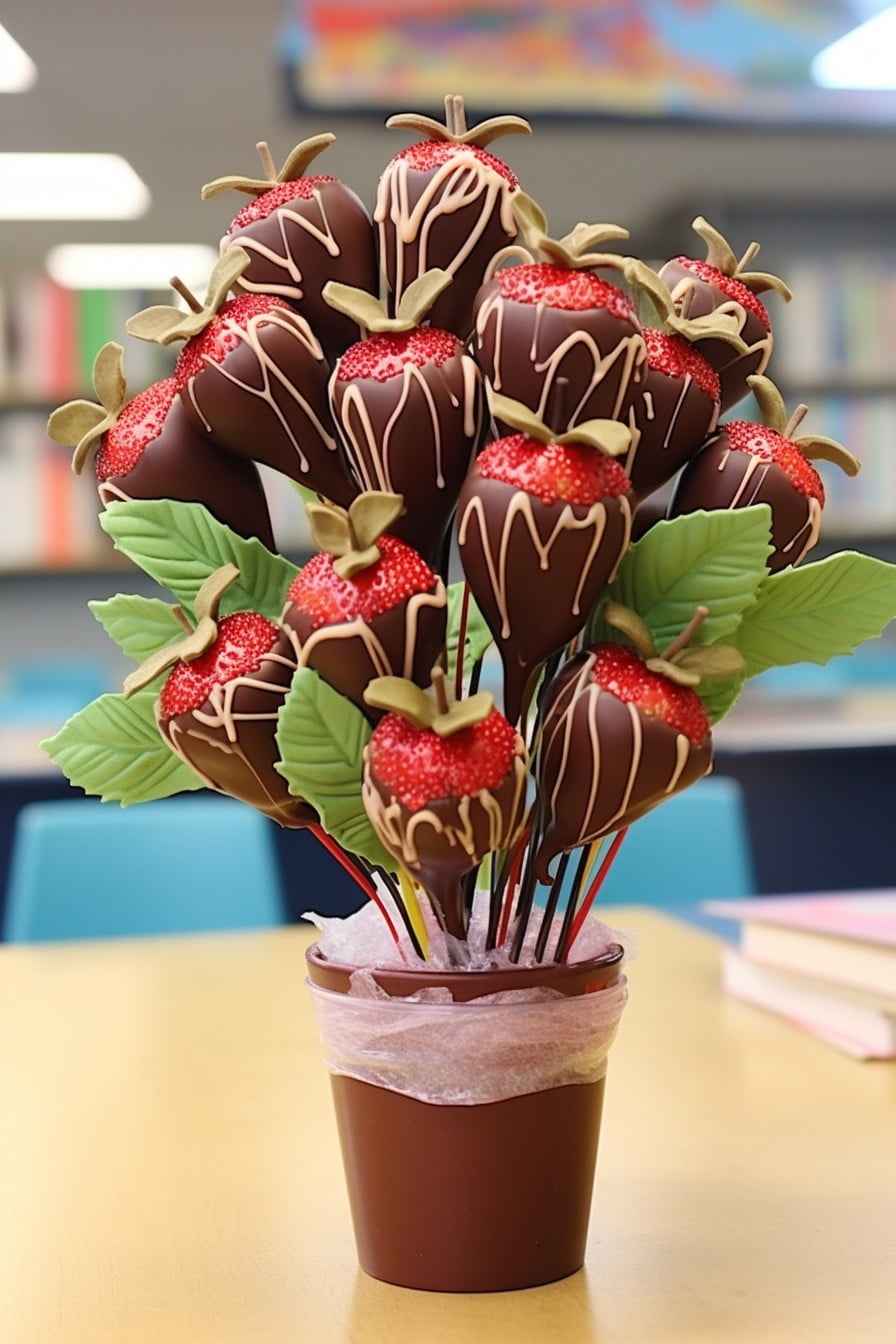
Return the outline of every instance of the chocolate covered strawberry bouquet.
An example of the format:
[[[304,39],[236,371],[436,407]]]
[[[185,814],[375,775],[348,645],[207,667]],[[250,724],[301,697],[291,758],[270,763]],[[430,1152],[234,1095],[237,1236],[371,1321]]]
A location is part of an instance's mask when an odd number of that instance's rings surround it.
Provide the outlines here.
[[[740,259],[705,219],[693,224],[707,256],[678,257],[656,269],[622,251],[626,229],[596,222],[552,238],[546,215],[490,146],[502,134],[530,130],[515,116],[468,127],[461,99],[447,98],[444,122],[409,114],[387,124],[418,137],[383,169],[371,211],[336,177],[306,172],[335,138],[324,134],[298,145],[279,171],[262,143],[263,178],[216,178],[204,195],[234,190],[250,196],[226,230],[204,300],[174,282],[184,304],[135,313],[127,331],[178,350],[171,378],[128,398],[122,348],[111,341],[95,358],[95,401],[70,402],[50,417],[50,436],[75,448],[75,469],[94,467],[106,532],[173,600],[120,595],[91,608],[136,667],[119,694],[103,696],[71,719],[46,748],[77,787],[123,806],[205,787],[237,797],[287,827],[309,827],[376,904],[401,958],[464,963],[475,940],[480,958],[569,961],[609,862],[637,819],[712,769],[712,727],[734,704],[747,680],[774,665],[826,661],[879,634],[896,614],[896,571],[855,551],[813,561],[825,498],[818,457],[853,475],[859,464],[840,444],[797,432],[806,407],[787,409],[769,374],[774,324],[759,294],[791,297],[777,278],[751,270],[755,244]],[[277,471],[305,496],[315,552],[301,567],[277,552],[257,465]],[[753,392],[758,419],[719,419]],[[645,523],[659,490],[665,516]]]

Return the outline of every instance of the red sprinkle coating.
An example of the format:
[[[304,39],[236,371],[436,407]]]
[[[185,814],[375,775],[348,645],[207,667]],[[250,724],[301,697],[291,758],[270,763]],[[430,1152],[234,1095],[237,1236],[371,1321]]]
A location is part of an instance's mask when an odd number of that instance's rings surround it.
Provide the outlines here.
[[[808,497],[815,497],[823,508],[825,501],[825,493],[821,477],[811,462],[794,442],[771,428],[753,422],[743,421],[731,421],[721,427],[731,449],[748,453],[780,467],[796,490]]]
[[[125,475],[137,464],[146,446],[159,436],[177,391],[175,379],[171,377],[150,386],[130,400],[122,409],[115,424],[101,438],[100,447],[95,459],[96,478],[102,482],[113,476]]]
[[[320,184],[337,181],[334,177],[326,175],[315,175],[277,184],[267,191],[251,199],[235,216],[228,230],[228,234],[265,219],[277,209],[289,205],[292,200],[308,200],[312,198],[315,190]]]
[[[682,380],[689,376],[697,386],[716,402],[720,399],[720,381],[717,373],[705,358],[681,336],[652,328],[642,328],[647,349],[648,366],[673,378]]]
[[[398,713],[388,713],[375,728],[369,743],[369,763],[373,776],[413,813],[438,799],[458,799],[498,787],[510,771],[517,745],[517,733],[499,710],[494,710],[481,722],[443,738],[430,729],[416,727]]]
[[[287,601],[293,603],[312,618],[313,628],[352,621],[359,618],[368,623],[415,594],[432,591],[435,585],[435,575],[416,550],[398,538],[385,533],[376,542],[381,558],[350,578],[342,578],[333,570],[333,556],[326,552],[316,553],[303,567],[287,589]]]
[[[242,333],[252,319],[279,310],[293,311],[287,301],[271,295],[247,293],[225,302],[203,331],[186,342],[175,364],[174,377],[179,390],[202,371],[207,363],[222,364],[230,352],[237,348],[243,339]]]
[[[463,345],[454,334],[437,328],[415,328],[407,332],[376,334],[349,347],[340,358],[335,375],[339,380],[368,379],[383,382],[400,374],[406,365],[423,366],[427,364],[440,365],[463,351]]]
[[[696,745],[701,744],[710,729],[708,717],[700,697],[691,687],[679,685],[663,674],[649,670],[637,652],[627,646],[607,643],[598,645],[592,651],[596,656],[593,676],[598,686],[637,708],[639,712],[649,717],[657,717],[686,736]]]
[[[549,262],[538,262],[503,268],[495,274],[501,298],[529,305],[542,304],[564,311],[606,310],[615,317],[637,324],[634,306],[629,297],[619,288],[591,272],[567,268]]]
[[[589,506],[604,498],[624,496],[632,489],[629,477],[619,462],[602,452],[583,444],[544,444],[520,433],[491,442],[476,459],[476,466],[483,476],[518,488],[548,504],[559,502]]]
[[[394,156],[392,163],[403,161],[414,171],[427,172],[439,168],[453,159],[475,159],[480,164],[503,177],[514,191],[519,185],[517,177],[505,163],[487,151],[472,144],[458,144],[450,141],[426,140],[412,144]]]
[[[262,615],[252,612],[239,612],[224,617],[218,621],[218,635],[212,646],[196,659],[176,663],[162,689],[159,702],[161,716],[164,721],[199,708],[207,699],[213,688],[258,671],[264,658],[271,650],[279,634],[278,627]]]
[[[719,290],[725,296],[734,300],[758,318],[766,330],[770,330],[771,324],[766,308],[756,294],[737,278],[729,276],[704,260],[680,256],[674,259],[677,263],[694,274],[699,279]]]

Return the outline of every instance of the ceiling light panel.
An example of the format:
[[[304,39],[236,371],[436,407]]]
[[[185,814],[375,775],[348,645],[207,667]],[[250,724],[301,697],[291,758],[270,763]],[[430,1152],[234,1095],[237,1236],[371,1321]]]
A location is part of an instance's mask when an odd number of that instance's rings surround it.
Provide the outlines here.
[[[102,153],[0,153],[0,219],[15,220],[88,219],[132,219],[145,215],[151,200],[149,190],[127,161],[119,155]]]

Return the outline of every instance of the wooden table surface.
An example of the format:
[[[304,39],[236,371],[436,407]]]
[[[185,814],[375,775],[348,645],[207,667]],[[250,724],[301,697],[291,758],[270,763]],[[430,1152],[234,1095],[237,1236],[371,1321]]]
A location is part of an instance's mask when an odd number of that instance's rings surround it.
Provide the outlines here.
[[[560,1283],[520,1293],[446,1296],[395,1289],[357,1270],[329,1095],[303,980],[304,929],[206,937],[0,948],[0,1338],[6,1344],[390,1344],[516,1340],[610,1344],[853,1344],[889,1344],[896,1336],[896,1067],[855,1062],[749,1006],[725,999],[719,988],[719,945],[710,937],[648,910],[633,907],[602,912],[615,927],[637,931],[640,949],[630,968],[631,997],[611,1058],[586,1270]]]

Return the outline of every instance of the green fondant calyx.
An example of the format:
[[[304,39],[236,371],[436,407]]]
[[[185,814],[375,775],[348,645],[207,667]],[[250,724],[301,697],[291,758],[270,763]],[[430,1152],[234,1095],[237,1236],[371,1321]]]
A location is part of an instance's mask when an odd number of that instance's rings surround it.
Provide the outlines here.
[[[756,294],[773,290],[788,302],[793,298],[788,286],[778,277],[771,274],[747,269],[760,250],[760,244],[754,240],[749,244],[742,256],[738,258],[722,234],[702,216],[697,216],[692,222],[692,227],[706,244],[706,263],[730,278],[735,278]]]
[[[718,645],[689,647],[691,641],[710,613],[706,606],[697,606],[692,618],[680,633],[661,652],[657,651],[652,631],[640,615],[631,609],[612,601],[606,601],[602,614],[604,620],[627,637],[648,668],[667,677],[677,684],[696,688],[704,676],[731,676],[744,671],[744,661],[740,653],[732,646]]]
[[[800,403],[789,417],[781,393],[772,380],[763,375],[753,375],[747,378],[747,382],[759,407],[763,424],[791,441],[809,461],[824,460],[835,464],[849,476],[856,476],[860,470],[860,463],[842,444],[830,438],[812,435],[795,437],[795,433],[808,411],[806,403]]]
[[[421,323],[436,300],[452,281],[451,274],[439,268],[432,268],[410,283],[398,303],[395,317],[389,315],[385,303],[366,291],[334,281],[327,281],[322,290],[322,296],[330,307],[350,318],[361,328],[370,333],[400,333],[412,330]]]
[[[399,714],[416,727],[431,730],[441,737],[447,737],[484,720],[494,709],[494,699],[490,692],[480,692],[466,699],[452,700],[449,694],[444,670],[437,666],[432,671],[432,689],[428,692],[409,680],[395,676],[374,678],[365,689],[364,699],[372,707]]]
[[[75,473],[81,472],[92,447],[97,446],[102,436],[116,424],[119,414],[126,402],[126,382],[123,370],[123,347],[111,340],[101,348],[94,361],[92,379],[99,404],[82,399],[71,401],[53,411],[47,423],[47,434],[54,442],[75,448],[72,464]]]
[[[309,502],[306,507],[313,539],[318,549],[334,556],[333,569],[342,578],[348,579],[377,562],[382,554],[375,543],[405,511],[403,496],[384,492],[370,491],[362,494],[352,501],[348,509],[329,503]]]
[[[250,263],[250,255],[242,248],[235,245],[227,248],[214,267],[210,275],[204,303],[200,302],[177,276],[171,278],[170,285],[185,299],[189,312],[171,305],[154,305],[132,316],[126,323],[126,330],[130,335],[163,345],[179,340],[188,340],[202,332],[216,316],[234,285]]]
[[[625,259],[623,274],[629,285],[638,293],[644,296],[655,311],[658,324],[664,329],[692,343],[702,340],[717,339],[727,342],[737,354],[743,354],[749,349],[738,331],[739,322],[735,313],[711,312],[696,318],[687,318],[677,314],[670,290],[658,273],[639,258],[630,257]]]
[[[630,233],[623,227],[607,223],[593,224],[578,223],[570,233],[559,239],[549,237],[546,217],[538,202],[521,191],[514,196],[514,211],[520,231],[528,247],[539,253],[547,260],[565,269],[580,270],[611,267],[622,271],[627,259],[621,255],[593,250],[606,241],[627,239]]]
[[[228,563],[212,573],[199,589],[195,603],[196,626],[192,628],[180,607],[174,607],[174,613],[187,632],[184,638],[169,645],[153,654],[138,668],[124,680],[123,693],[126,698],[147,686],[165,671],[181,661],[193,661],[209,649],[217,637],[218,612],[222,597],[239,576],[239,569]]]
[[[489,387],[488,398],[493,415],[519,432],[543,444],[583,444],[613,457],[619,457],[628,452],[631,441],[631,430],[619,421],[608,419],[594,419],[583,422],[558,435],[549,428],[524,404],[495,392]]]
[[[445,114],[445,124],[424,115],[415,113],[402,113],[391,116],[385,123],[388,129],[407,129],[433,140],[484,147],[499,136],[512,133],[531,134],[531,126],[526,120],[518,116],[509,115],[490,118],[470,128],[467,127],[464,101],[462,95],[447,95],[444,100]]]
[[[234,190],[258,197],[280,184],[296,181],[302,177],[310,163],[336,140],[334,133],[328,132],[304,140],[293,149],[280,169],[276,167],[267,141],[259,141],[256,145],[266,175],[264,179],[236,175],[224,176],[204,185],[201,190],[202,199],[206,200],[227,190]]]

